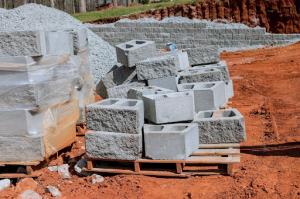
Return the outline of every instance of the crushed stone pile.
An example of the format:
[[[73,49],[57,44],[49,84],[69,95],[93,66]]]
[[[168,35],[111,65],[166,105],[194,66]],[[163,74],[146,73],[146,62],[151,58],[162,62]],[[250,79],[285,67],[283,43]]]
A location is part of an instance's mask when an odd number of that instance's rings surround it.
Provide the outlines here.
[[[59,10],[41,5],[35,4],[27,4],[11,10],[0,9],[0,31],[12,31],[35,30],[55,30],[64,29],[81,28],[86,26],[79,21],[68,14]],[[90,54],[89,57],[91,70],[94,76],[95,82],[96,83],[117,63],[116,58],[115,48],[92,32],[93,31],[88,30],[88,34]]]

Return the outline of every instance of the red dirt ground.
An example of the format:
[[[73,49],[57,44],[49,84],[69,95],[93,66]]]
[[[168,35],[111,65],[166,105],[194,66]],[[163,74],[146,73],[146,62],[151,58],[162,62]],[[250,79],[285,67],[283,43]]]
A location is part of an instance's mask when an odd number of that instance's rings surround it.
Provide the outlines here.
[[[74,174],[70,180],[62,180],[56,172],[50,172],[45,168],[41,170],[42,175],[36,179],[37,185],[31,186],[45,198],[52,198],[45,190],[46,185],[54,185],[60,189],[64,198],[142,198],[158,199],[163,198],[177,199],[189,198],[219,198],[300,198],[300,93],[300,43],[286,47],[271,48],[229,53],[223,53],[221,58],[228,62],[231,75],[234,80],[235,97],[233,98],[231,106],[239,109],[245,117],[248,138],[242,149],[241,163],[236,169],[236,173],[233,177],[225,176],[215,176],[193,177],[186,179],[158,178],[154,177],[118,175],[105,177],[105,182],[99,185],[91,185],[89,177],[79,177]],[[0,193],[0,198],[16,198],[22,189],[21,183]],[[79,142],[73,148],[71,155],[82,152],[83,138],[78,138]],[[54,164],[62,161],[62,157],[50,163]]]

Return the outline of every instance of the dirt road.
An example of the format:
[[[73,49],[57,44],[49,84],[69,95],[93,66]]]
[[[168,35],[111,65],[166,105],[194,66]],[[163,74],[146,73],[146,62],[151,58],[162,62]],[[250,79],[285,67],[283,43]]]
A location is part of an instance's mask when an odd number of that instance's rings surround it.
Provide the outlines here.
[[[222,54],[222,59],[226,60],[229,65],[230,72],[234,82],[235,97],[233,98],[231,106],[239,109],[245,117],[248,138],[242,149],[241,164],[236,168],[237,172],[233,177],[224,176],[192,177],[188,179],[169,179],[140,176],[119,176],[105,177],[105,182],[100,185],[92,185],[87,177],[78,177],[74,175],[70,180],[63,180],[55,173],[43,169],[43,175],[35,180],[39,183],[34,189],[46,198],[52,198],[45,190],[46,185],[54,185],[61,190],[65,198],[149,198],[153,199],[168,198],[172,199],[193,198],[259,198],[300,198],[300,43],[286,47],[272,48]],[[0,198],[13,198],[17,196],[21,189],[16,186],[0,193]]]

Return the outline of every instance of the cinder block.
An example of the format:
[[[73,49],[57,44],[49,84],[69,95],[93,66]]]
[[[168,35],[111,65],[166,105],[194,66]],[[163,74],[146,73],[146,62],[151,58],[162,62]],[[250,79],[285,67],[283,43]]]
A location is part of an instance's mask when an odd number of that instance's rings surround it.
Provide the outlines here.
[[[0,56],[38,56],[45,55],[47,51],[46,48],[46,44],[45,33],[41,31],[18,31],[16,32],[1,32],[0,35]]]
[[[131,82],[133,83],[125,84],[124,84],[110,88],[107,90],[109,99],[110,98],[127,98],[127,94],[130,89],[133,88],[144,87],[145,85],[145,83],[141,82]]]
[[[134,81],[137,81],[136,73],[136,69],[132,67],[133,68],[129,68],[124,66],[114,66],[111,71],[104,76],[97,85],[96,90],[97,93],[101,96],[105,98],[109,97],[108,96],[108,89],[112,88],[113,87],[118,86],[122,84],[127,84]]]
[[[161,87],[151,86],[145,86],[147,87],[142,87],[132,88],[128,91],[127,96],[130,99],[137,99],[142,100],[142,97],[145,95],[162,94],[175,92],[173,90],[167,89]]]
[[[144,123],[144,108],[142,100],[122,99],[113,98],[111,99],[106,99],[99,102],[93,104],[87,105],[86,109],[87,111],[87,128],[91,130],[100,131],[118,132],[123,133],[134,134],[138,134],[142,132],[142,127]]]
[[[167,54],[168,55],[165,55],[149,58],[142,61],[136,64],[137,76],[139,80],[145,80],[161,78],[171,76],[176,76],[178,72],[177,71],[179,68],[179,64],[176,59],[175,56]]]
[[[218,82],[213,82],[193,83],[189,83],[179,84],[178,87],[178,91],[192,91],[194,92],[194,96],[195,110],[197,112],[205,110],[213,110],[218,109],[224,105],[226,103],[227,99],[225,95],[225,84],[222,80]]]
[[[238,143],[246,140],[246,135],[245,128],[244,119],[238,110],[234,109],[224,109],[226,110],[208,111],[201,111],[195,115],[194,123],[198,124],[199,132],[199,140],[200,144],[206,144],[229,143]]]
[[[177,92],[164,94],[148,95],[143,96],[144,105],[145,109],[145,118],[154,123],[159,124],[174,122],[188,121],[193,120],[194,115],[195,111],[194,106],[194,97],[193,92],[189,91],[190,92]]]
[[[186,70],[179,72],[179,83],[189,83],[202,82],[221,81],[223,80],[222,72],[219,69],[213,68],[209,69],[201,69],[197,70],[193,69]]]
[[[155,79],[151,79],[147,81],[148,85],[151,86],[155,86],[165,88],[170,90],[177,91],[178,76],[174,77],[176,76],[168,76],[170,77],[166,77]]]
[[[189,157],[192,153],[198,149],[199,145],[199,133],[197,124],[183,123],[181,124],[155,125],[145,125],[144,128],[145,157],[153,159],[167,159],[176,160],[185,159]]]
[[[215,64],[196,65],[190,68],[191,70],[196,69],[194,70],[205,69],[209,69],[214,68],[219,69],[222,73],[222,78],[223,76],[222,80],[230,80],[230,76],[226,61],[221,61]]]
[[[195,65],[212,63],[216,63],[220,61],[220,54],[217,46],[205,46],[207,47],[189,48],[185,49],[182,51],[187,52],[189,60],[190,65]]]
[[[46,47],[47,51],[46,54],[49,55],[57,55],[66,54],[73,55],[74,53],[73,39],[73,35],[68,31],[49,31],[45,33],[46,35]]]
[[[132,67],[136,65],[136,63],[148,58],[157,55],[156,47],[154,41],[140,40],[131,40],[131,41],[123,43],[116,45],[117,61],[128,67]]]
[[[105,159],[128,160],[134,160],[138,159],[142,157],[142,134],[131,134],[111,132],[97,131],[89,131],[85,134],[86,152],[87,156],[91,158]]]

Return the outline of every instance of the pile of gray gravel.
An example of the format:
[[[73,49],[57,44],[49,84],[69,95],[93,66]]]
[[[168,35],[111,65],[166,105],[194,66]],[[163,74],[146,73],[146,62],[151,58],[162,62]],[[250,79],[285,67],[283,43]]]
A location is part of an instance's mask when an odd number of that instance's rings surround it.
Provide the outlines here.
[[[66,29],[79,28],[86,27],[80,21],[74,18],[70,15],[66,13],[56,9],[36,4],[27,4],[11,10],[0,9],[0,31],[11,31],[34,30],[55,30]],[[117,63],[116,57],[115,48],[99,37],[94,33],[88,29],[89,46],[90,52],[90,66],[96,83]]]

